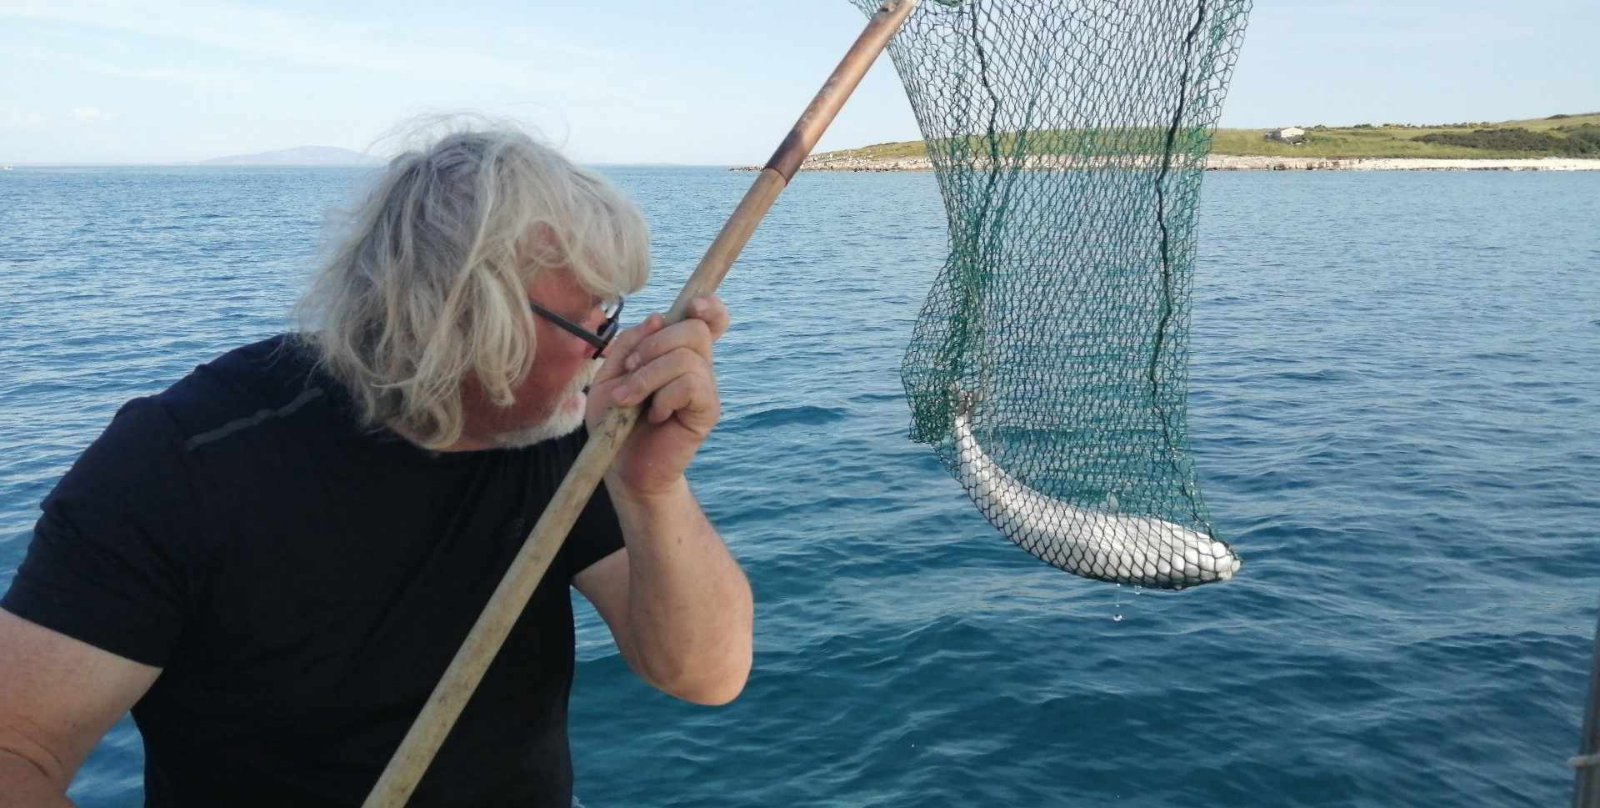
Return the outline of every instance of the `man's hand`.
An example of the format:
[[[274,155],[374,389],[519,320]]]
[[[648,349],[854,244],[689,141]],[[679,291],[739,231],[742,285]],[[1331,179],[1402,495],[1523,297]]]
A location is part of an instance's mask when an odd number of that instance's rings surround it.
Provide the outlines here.
[[[642,323],[622,333],[608,349],[605,362],[590,388],[587,418],[591,431],[596,429],[609,406],[646,403],[636,428],[618,455],[606,480],[614,495],[646,498],[672,492],[682,479],[688,464],[720,417],[720,403],[712,361],[713,344],[728,330],[729,314],[722,302],[713,296],[692,300],[682,321],[667,327],[663,316],[653,314]]]
[[[658,314],[617,337],[591,387],[587,416],[592,431],[610,406],[646,403],[640,419],[607,475],[606,484],[620,521],[627,548],[590,566],[574,577],[574,585],[593,603],[610,628],[626,661],[644,680],[667,693],[702,705],[724,704],[736,698],[746,683],[752,661],[753,600],[747,580],[689,490],[684,471],[720,416],[720,403],[712,366],[712,346],[729,327],[727,308],[715,298],[701,298],[690,303],[684,320],[668,328]]]

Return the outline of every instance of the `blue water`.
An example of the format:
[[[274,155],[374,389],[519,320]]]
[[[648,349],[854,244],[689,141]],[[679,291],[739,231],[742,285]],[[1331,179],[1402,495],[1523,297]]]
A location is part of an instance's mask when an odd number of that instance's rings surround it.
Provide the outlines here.
[[[990,530],[925,448],[908,443],[897,362],[944,249],[942,210],[930,175],[802,175],[776,207],[723,288],[737,322],[718,352],[726,416],[691,472],[697,492],[751,577],[757,599],[757,664],[744,697],[728,709],[693,708],[652,692],[629,674],[592,611],[580,614],[580,664],[572,711],[578,797],[585,806],[822,805],[1556,805],[1568,799],[1600,587],[1600,227],[1600,175],[1278,173],[1206,177],[1194,310],[1191,425],[1200,476],[1217,522],[1247,561],[1237,581],[1171,595],[1075,579],[1035,561]],[[21,559],[40,499],[126,398],[157,391],[212,355],[287,327],[289,307],[313,263],[326,209],[347,201],[361,174],[345,170],[41,169],[0,173],[0,587]],[[641,202],[653,224],[657,280],[630,313],[665,305],[752,177],[716,169],[605,169]],[[139,737],[125,721],[90,758],[70,793],[85,806],[138,804],[142,771]]]

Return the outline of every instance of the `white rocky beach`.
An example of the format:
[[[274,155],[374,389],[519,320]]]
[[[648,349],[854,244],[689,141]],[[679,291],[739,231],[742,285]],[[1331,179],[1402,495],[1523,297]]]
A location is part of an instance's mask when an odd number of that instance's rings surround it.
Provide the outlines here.
[[[1600,159],[1560,158],[1488,159],[1385,158],[1340,159],[1248,156],[1212,155],[1207,158],[1206,170],[1334,170],[1357,171],[1460,171],[1483,170],[1508,171],[1587,171],[1600,170]]]

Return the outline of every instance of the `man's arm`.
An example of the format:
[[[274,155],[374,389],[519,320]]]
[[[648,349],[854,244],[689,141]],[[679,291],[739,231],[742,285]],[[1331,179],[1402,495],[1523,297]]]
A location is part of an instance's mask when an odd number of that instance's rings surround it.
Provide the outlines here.
[[[701,704],[724,704],[740,694],[751,668],[753,608],[748,581],[693,497],[683,473],[720,416],[720,402],[712,366],[712,345],[728,330],[729,313],[718,299],[707,297],[690,302],[683,320],[670,326],[657,314],[617,337],[590,389],[588,417],[592,433],[610,405],[642,405],[641,417],[606,475],[606,488],[619,518],[626,547],[575,575],[574,584],[601,612],[629,665],[648,682],[671,695]]]
[[[160,669],[133,662],[32,623],[0,609],[0,808],[71,805],[64,796],[71,780],[94,746],[151,686],[160,673]]]
[[[587,567],[574,578],[574,586],[591,601],[608,625],[626,661],[641,678],[666,693],[691,702],[710,705],[727,704],[741,693],[751,667],[753,610],[751,591],[745,576],[691,494],[685,481],[669,492],[645,499],[612,493],[627,547]]]

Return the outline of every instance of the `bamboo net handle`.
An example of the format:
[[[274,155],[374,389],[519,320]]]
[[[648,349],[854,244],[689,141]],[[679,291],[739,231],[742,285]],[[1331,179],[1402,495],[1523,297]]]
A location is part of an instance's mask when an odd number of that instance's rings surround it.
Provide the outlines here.
[[[639,416],[642,405],[612,408],[588,441],[512,563],[430,697],[363,804],[365,808],[401,806],[406,803],[490,665]],[[668,323],[681,321],[689,301],[715,292],[745,244],[869,68],[915,7],[919,0],[886,0],[784,139],[708,249],[665,317]]]

